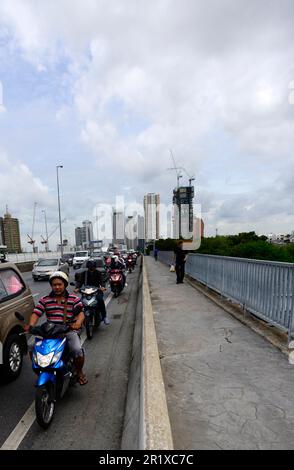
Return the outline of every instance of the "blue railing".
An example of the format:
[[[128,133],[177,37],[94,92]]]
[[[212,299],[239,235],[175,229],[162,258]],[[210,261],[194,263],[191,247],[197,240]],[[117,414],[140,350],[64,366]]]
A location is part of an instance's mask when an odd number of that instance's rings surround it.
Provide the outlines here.
[[[186,265],[186,273],[193,278],[219,293],[223,296],[239,304],[245,309],[262,319],[280,328],[288,333],[290,339],[294,338],[294,303],[293,299],[294,289],[294,264],[268,261],[198,254],[189,254]],[[173,259],[173,252],[159,252],[158,259],[167,264],[171,264]]]

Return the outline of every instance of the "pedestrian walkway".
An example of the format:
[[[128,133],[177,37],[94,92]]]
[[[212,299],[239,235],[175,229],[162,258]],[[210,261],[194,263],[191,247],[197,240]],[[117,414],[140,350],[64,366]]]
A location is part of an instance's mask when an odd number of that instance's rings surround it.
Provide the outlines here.
[[[160,356],[175,449],[294,449],[294,366],[289,364],[286,356],[264,339],[234,318],[187,283],[176,285],[175,273],[170,273],[168,267],[146,255],[145,260],[147,270]]]

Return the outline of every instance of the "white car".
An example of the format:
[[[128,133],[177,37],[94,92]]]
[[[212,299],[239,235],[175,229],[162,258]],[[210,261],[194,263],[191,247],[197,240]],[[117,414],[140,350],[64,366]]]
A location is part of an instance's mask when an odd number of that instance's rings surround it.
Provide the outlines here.
[[[75,269],[79,268],[82,264],[90,258],[89,253],[88,251],[80,251],[76,252],[73,258],[73,268]]]
[[[68,276],[69,272],[69,266],[68,264],[63,262],[60,258],[50,258],[44,259],[46,258],[42,259],[39,259],[37,263],[34,264],[32,272],[32,276],[35,281],[39,280],[44,279],[48,280],[51,275],[52,274],[56,271],[62,271],[66,273]]]

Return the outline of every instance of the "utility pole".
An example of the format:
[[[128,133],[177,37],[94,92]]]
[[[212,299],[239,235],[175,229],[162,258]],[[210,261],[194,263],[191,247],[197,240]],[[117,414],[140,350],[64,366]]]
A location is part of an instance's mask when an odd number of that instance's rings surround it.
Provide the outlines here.
[[[59,179],[58,170],[59,168],[63,168],[63,165],[58,165],[56,166],[57,176],[57,183],[58,197],[58,201],[59,219],[60,239],[61,257],[63,257],[63,247],[62,232],[61,217],[60,200],[59,183]]]

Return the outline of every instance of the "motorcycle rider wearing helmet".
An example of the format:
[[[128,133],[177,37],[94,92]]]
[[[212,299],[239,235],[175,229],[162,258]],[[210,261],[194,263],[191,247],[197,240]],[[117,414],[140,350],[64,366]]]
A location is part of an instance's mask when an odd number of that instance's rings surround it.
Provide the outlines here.
[[[126,266],[123,260],[118,257],[118,255],[114,255],[111,258],[110,270],[116,269],[121,271],[122,272],[123,282],[123,286],[124,288],[127,284],[126,283],[126,276],[124,271],[126,268]]]
[[[84,359],[84,352],[82,348],[79,333],[85,318],[83,310],[83,306],[78,296],[68,292],[67,288],[68,284],[68,277],[63,271],[57,271],[51,275],[49,280],[52,290],[49,295],[43,296],[35,307],[30,318],[29,324],[24,327],[27,332],[30,326],[35,326],[42,315],[45,314],[48,321],[58,324],[62,324],[69,321],[68,325],[72,330],[66,334],[68,350],[74,359],[74,363],[76,368],[78,381],[80,385],[85,385],[88,381],[83,371]],[[75,311],[79,313],[75,316]]]
[[[75,292],[78,292],[80,288],[84,285],[84,286],[88,286],[99,287],[99,290],[96,295],[97,302],[99,311],[100,311],[102,319],[105,325],[109,325],[110,322],[107,316],[105,304],[103,296],[103,292],[106,290],[101,272],[96,269],[96,265],[95,260],[87,260],[86,267],[87,269],[80,273],[76,273],[75,277],[75,281],[76,285]]]

